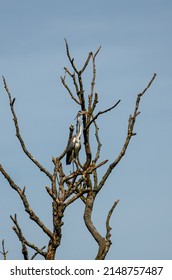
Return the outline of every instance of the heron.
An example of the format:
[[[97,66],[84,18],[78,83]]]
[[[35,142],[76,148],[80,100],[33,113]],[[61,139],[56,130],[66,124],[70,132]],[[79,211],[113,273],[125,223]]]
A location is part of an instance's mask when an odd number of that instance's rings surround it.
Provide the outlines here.
[[[67,147],[66,158],[66,164],[68,165],[72,164],[70,163],[76,159],[78,160],[78,155],[81,148],[81,137],[82,131],[81,116],[89,113],[86,111],[79,111],[76,118],[77,118],[76,133],[70,140]]]

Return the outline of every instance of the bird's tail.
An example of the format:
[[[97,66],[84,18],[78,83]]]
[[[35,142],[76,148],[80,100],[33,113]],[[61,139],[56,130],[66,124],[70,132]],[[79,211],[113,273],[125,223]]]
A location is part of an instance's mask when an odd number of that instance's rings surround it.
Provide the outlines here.
[[[70,165],[72,160],[72,152],[70,151],[68,151],[66,155],[66,165]]]

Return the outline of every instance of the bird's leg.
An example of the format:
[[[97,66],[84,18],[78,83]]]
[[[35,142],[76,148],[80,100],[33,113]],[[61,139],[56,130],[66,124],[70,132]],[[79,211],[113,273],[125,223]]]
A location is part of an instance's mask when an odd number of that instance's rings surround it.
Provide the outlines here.
[[[79,154],[78,153],[77,158],[76,156],[78,166],[82,169],[83,167],[80,162],[79,158]],[[79,168],[78,167],[78,169],[79,169]]]
[[[74,158],[72,161],[73,169],[73,174],[74,172]]]
[[[74,157],[73,162],[74,163],[76,164],[77,171],[79,168],[78,163],[76,159]]]
[[[77,169],[79,169],[78,164],[75,158],[73,158],[72,162],[73,170],[73,174],[75,172],[74,163],[76,164]]]

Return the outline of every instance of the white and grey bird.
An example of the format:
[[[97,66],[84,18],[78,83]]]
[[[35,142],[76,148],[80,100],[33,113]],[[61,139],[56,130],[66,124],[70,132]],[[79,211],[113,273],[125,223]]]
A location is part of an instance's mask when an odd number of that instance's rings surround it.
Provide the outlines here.
[[[81,137],[82,131],[81,116],[88,113],[87,111],[79,111],[76,118],[77,118],[76,133],[70,140],[67,147],[66,158],[66,164],[69,165],[70,165],[73,160],[76,159],[77,159],[79,152],[81,148]]]

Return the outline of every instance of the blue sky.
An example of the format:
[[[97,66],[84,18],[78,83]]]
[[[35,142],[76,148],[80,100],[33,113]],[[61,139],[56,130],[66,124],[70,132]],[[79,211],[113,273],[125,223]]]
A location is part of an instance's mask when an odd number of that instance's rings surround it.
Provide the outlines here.
[[[102,160],[108,158],[110,163],[118,155],[125,139],[129,114],[133,112],[137,94],[144,89],[154,73],[157,73],[157,78],[142,100],[140,110],[135,129],[137,136],[133,138],[126,154],[109,179],[97,200],[94,211],[94,220],[97,228],[103,235],[105,231],[105,221],[108,210],[116,199],[121,199],[111,219],[112,233],[112,245],[107,259],[172,259],[172,225],[171,220],[172,206],[171,201],[172,193],[171,182],[172,132],[171,128],[172,110],[171,83],[172,63],[171,59],[172,41],[171,35],[172,17],[172,2],[167,0],[89,1],[44,1],[0,0],[0,32],[1,36],[0,51],[0,76],[4,75],[12,95],[16,100],[15,108],[17,113],[23,137],[29,150],[43,165],[51,171],[53,167],[51,160],[52,156],[58,156],[63,150],[67,142],[68,128],[73,121],[78,108],[68,96],[60,81],[60,75],[64,74],[63,66],[69,66],[66,56],[64,38],[67,38],[72,55],[75,59],[77,65],[81,66],[90,51],[96,51],[101,44],[102,48],[97,58],[97,71],[96,90],[99,94],[99,104],[97,110],[104,110],[121,98],[121,103],[117,108],[98,120],[102,145]],[[1,143],[0,147],[1,163],[20,187],[27,186],[27,194],[33,208],[45,223],[51,227],[51,200],[44,189],[49,183],[46,177],[37,170],[22,152],[16,137],[7,99],[1,78],[0,87],[0,117]],[[11,214],[17,213],[20,224],[28,240],[42,246],[46,244],[47,239],[28,218],[17,195],[8,185],[1,174],[0,179],[1,194],[0,199],[0,240],[5,239],[9,259],[21,259],[20,245],[12,229]],[[98,247],[83,225],[83,205],[79,201],[67,209],[64,221],[62,244],[56,259],[94,259]],[[85,77],[86,89],[88,90],[90,74]],[[103,175],[104,166],[99,175]],[[65,169],[70,171],[70,166]]]

